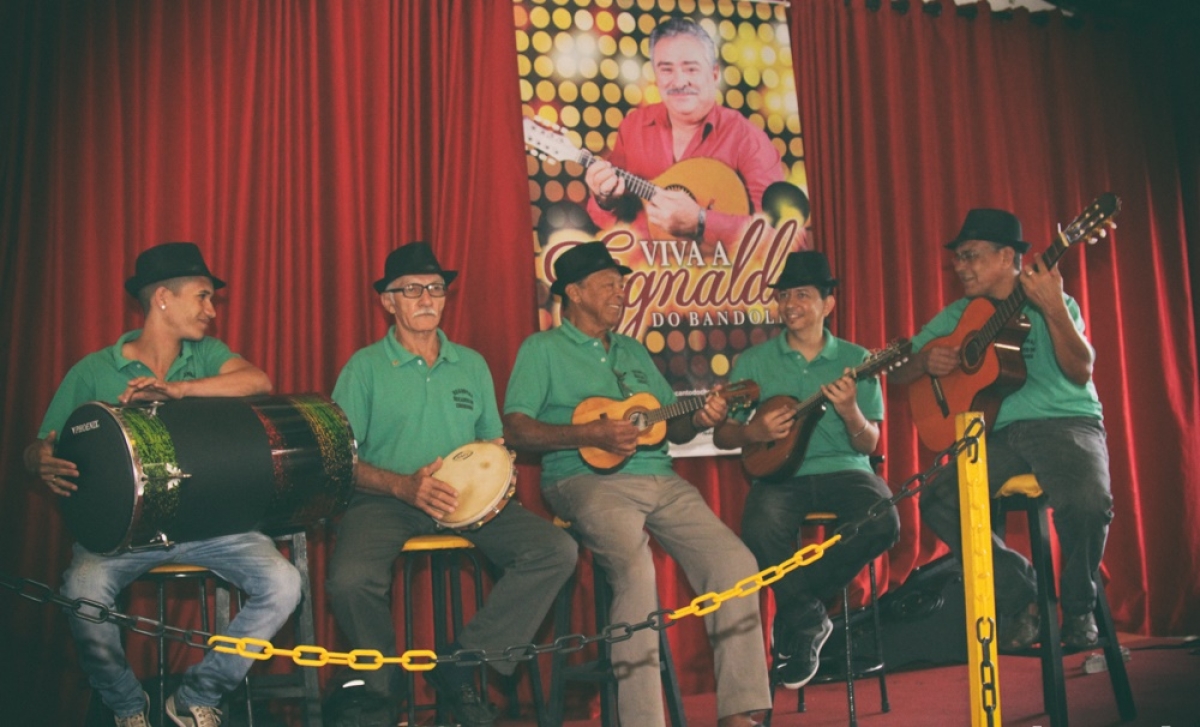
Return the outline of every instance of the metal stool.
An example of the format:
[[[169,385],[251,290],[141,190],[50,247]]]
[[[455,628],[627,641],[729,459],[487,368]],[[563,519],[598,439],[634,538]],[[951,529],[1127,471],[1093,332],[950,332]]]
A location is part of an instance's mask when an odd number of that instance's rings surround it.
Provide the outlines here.
[[[316,668],[295,666],[290,673],[282,674],[248,674],[245,684],[245,701],[248,727],[254,726],[252,702],[259,700],[282,699],[303,699],[302,720],[305,727],[322,727],[320,687]],[[278,543],[288,543],[288,559],[298,571],[301,579],[301,601],[294,614],[295,643],[305,645],[315,645],[316,641],[311,583],[308,564],[307,533],[304,529],[292,532],[270,535]],[[218,580],[216,591],[216,632],[225,634],[231,619],[231,592],[228,584]],[[243,596],[239,590],[236,599],[240,608]]]
[[[207,586],[208,579],[220,580],[210,569],[197,566],[181,564],[165,564],[153,568],[134,580],[153,583],[156,589],[157,601],[156,619],[161,623],[166,622],[166,585],[168,581],[193,580],[197,581],[202,631],[210,631],[210,622],[208,609]],[[157,649],[157,664],[156,687],[158,724],[167,724],[165,710],[167,667],[166,637],[161,633],[156,637]]]
[[[882,712],[890,712],[883,647],[881,618],[879,610],[875,558],[867,564],[870,586],[870,604],[859,611],[858,618],[852,613],[849,598],[849,583],[842,587],[842,598],[845,648],[842,666],[844,674],[820,675],[814,677],[810,684],[828,683],[844,678],[846,683],[850,727],[857,727],[857,708],[854,680],[872,677],[878,677]],[[864,664],[856,666],[853,645],[853,623],[866,620],[868,607],[876,654]],[[836,513],[822,512],[811,512],[805,518],[801,527],[820,527],[825,537],[841,523]],[[802,686],[797,693],[797,712],[806,712],[805,690]],[[779,684],[777,672],[771,669],[771,687],[772,695]],[[770,725],[770,715],[764,724]]]
[[[597,683],[599,688],[602,727],[614,727],[617,723],[617,681],[612,669],[611,656],[611,644],[604,640],[597,642],[597,659],[576,665],[567,665],[567,654],[561,651],[553,651],[550,694],[545,713],[545,721],[539,720],[541,727],[551,727],[563,724],[565,708],[566,687],[569,682]],[[660,672],[665,693],[670,720],[673,727],[686,727],[682,698],[667,636],[665,630],[659,632]],[[593,587],[596,634],[600,632],[610,624],[609,608],[613,593],[602,568],[593,561]],[[570,614],[577,577],[573,574],[564,584],[555,602],[554,639],[570,633]],[[578,540],[578,534],[569,528],[571,524],[556,517],[555,524],[566,529]]]
[[[993,510],[994,526],[1003,535],[1004,514],[1013,510],[1027,513],[1033,566],[1037,576],[1037,598],[1040,620],[1040,645],[1027,650],[1030,654],[1039,656],[1041,661],[1044,707],[1054,727],[1067,727],[1067,705],[1062,661],[1064,653],[1058,618],[1058,601],[1051,548],[1048,515],[1048,501],[1034,475],[1028,474],[1008,479],[997,493],[997,507]],[[1136,719],[1137,712],[1103,584],[1098,573],[1092,575],[1097,587],[1096,605],[1093,611],[1100,637],[1099,646],[1103,650],[1119,712],[1123,721]]]

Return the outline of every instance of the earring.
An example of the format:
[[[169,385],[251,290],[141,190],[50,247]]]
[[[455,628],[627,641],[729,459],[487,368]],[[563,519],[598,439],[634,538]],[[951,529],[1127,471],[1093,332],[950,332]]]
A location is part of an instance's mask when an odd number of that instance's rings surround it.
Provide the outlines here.
[[[160,307],[161,310],[165,311],[166,309],[166,308],[165,304],[161,304]]]

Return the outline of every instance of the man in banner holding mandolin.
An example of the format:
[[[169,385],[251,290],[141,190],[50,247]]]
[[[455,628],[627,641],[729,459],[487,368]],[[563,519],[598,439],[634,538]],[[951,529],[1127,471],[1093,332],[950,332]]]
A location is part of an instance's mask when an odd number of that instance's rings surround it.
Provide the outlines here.
[[[572,247],[555,261],[552,293],[562,297],[563,321],[560,327],[532,335],[521,346],[507,390],[504,421],[507,440],[516,448],[543,453],[542,488],[556,514],[572,523],[613,584],[612,623],[642,621],[659,608],[650,534],[678,561],[696,592],[723,591],[756,571],[754,558],[736,536],[718,519],[694,487],[673,472],[666,442],[638,447],[639,425],[621,416],[600,416],[585,423],[572,423],[578,405],[593,396],[609,397],[618,408],[622,400],[649,392],[665,407],[680,403],[640,342],[615,332],[624,308],[623,276],[631,271],[617,263],[601,242],[589,242]],[[757,598],[734,598],[704,618],[715,653],[718,713],[721,727],[757,724],[750,713],[769,708],[770,700]],[[619,675],[618,710],[621,724],[648,727],[664,724],[657,648],[658,634],[642,629],[625,641],[612,644],[613,669]],[[710,396],[689,408],[693,413],[669,420],[665,438],[681,444],[725,418],[728,406],[721,396]],[[581,457],[581,448],[596,448],[618,455],[616,466],[597,471]]]
[[[764,454],[774,448],[792,446],[779,467],[753,481],[742,518],[742,536],[762,569],[783,562],[795,554],[801,523],[810,512],[831,512],[845,522],[863,517],[872,506],[891,497],[887,484],[873,472],[868,456],[877,446],[884,411],[880,383],[869,375],[856,382],[852,369],[869,358],[866,349],[834,336],[824,326],[836,303],[833,291],[837,284],[824,254],[814,251],[791,252],[778,279],[773,283],[784,333],[743,352],[733,366],[732,379],[749,378],[759,383],[763,401],[753,419],[741,415],[718,425],[713,440],[721,448],[742,448],[748,471],[756,472],[748,459],[756,447]],[[772,584],[777,610],[772,630],[772,658],[780,682],[789,689],[799,689],[817,674],[820,651],[833,630],[823,602],[835,596],[865,565],[897,541],[900,523],[894,507],[885,516],[866,522],[855,537],[827,551],[824,557]],[[834,414],[822,414],[826,402],[833,405]]]
[[[1024,307],[1030,329],[1021,351],[1026,374],[1024,384],[1001,402],[987,442],[989,483],[993,493],[1013,476],[1033,472],[1050,501],[1062,551],[1061,597],[1064,643],[1080,649],[1095,645],[1099,634],[1092,614],[1096,600],[1095,582],[1113,512],[1105,434],[1101,406],[1091,379],[1094,357],[1077,303],[1063,292],[1062,277],[1056,267],[1047,268],[1041,255],[1025,267],[1021,257],[1031,246],[1022,240],[1021,223],[1011,212],[993,209],[970,210],[957,237],[947,244],[966,296],[948,306],[930,321],[913,340],[915,355],[894,376],[901,383],[915,382],[923,376],[944,377],[960,370],[960,349],[934,340],[954,333],[967,306],[976,299],[1006,300],[1020,287],[1031,305]],[[1039,637],[1035,575],[1028,561],[993,534],[993,545],[999,648],[1018,649],[1032,645]],[[961,557],[957,472],[951,469],[921,493],[922,519]]]
[[[136,258],[135,275],[127,280],[124,288],[140,302],[145,318],[143,329],[125,333],[113,346],[86,356],[67,373],[45,415],[38,439],[25,450],[25,464],[55,494],[67,498],[78,489],[79,470],[74,463],[54,456],[55,437],[74,410],[90,401],[125,404],[190,397],[236,397],[270,393],[271,385],[268,375],[204,332],[216,315],[211,297],[226,284],[210,272],[199,249],[193,243],[173,242],[146,249]],[[125,587],[151,568],[170,562],[210,568],[249,596],[226,633],[230,636],[270,640],[300,601],[300,576],[293,566],[281,555],[270,538],[256,531],[113,555],[100,555],[74,543],[72,563],[64,575],[63,596],[73,599],[86,599],[112,607]],[[148,697],[125,659],[118,626],[112,623],[94,623],[75,617],[68,619],[83,668],[92,687],[113,713],[117,727],[148,727]],[[219,701],[242,681],[253,662],[238,655],[209,651],[200,662],[187,670],[179,688],[166,700],[165,711],[173,723],[186,727],[214,727],[220,724]]]
[[[439,533],[439,523],[459,507],[459,490],[437,477],[445,456],[478,439],[501,443],[502,430],[491,374],[481,354],[449,341],[439,327],[449,286],[458,272],[442,269],[428,243],[413,241],[388,255],[383,277],[373,284],[382,305],[395,322],[383,339],[353,354],[338,378],[332,397],[346,413],[360,446],[355,478],[357,491],[339,525],[327,583],[336,619],[354,647],[396,655],[396,636],[391,609],[393,563],[410,537]],[[574,572],[578,549],[571,538],[549,522],[512,501],[481,527],[459,532],[504,572],[485,604],[444,653],[462,648],[496,650],[530,641],[562,584]],[[433,686],[447,699],[459,723],[473,727],[493,724],[493,711],[474,683],[477,669],[447,665],[425,673]],[[358,672],[371,696],[357,722],[361,725],[395,725],[399,701],[405,696],[399,667],[391,666],[375,671]],[[501,673],[511,674],[517,663],[503,660],[490,665]]]
[[[644,203],[649,224],[671,239],[695,240],[702,243],[736,243],[753,210],[760,210],[766,187],[784,179],[780,156],[765,133],[739,113],[716,103],[720,70],[714,41],[696,21],[686,18],[671,18],[658,25],[650,36],[651,61],[662,102],[635,109],[621,122],[613,148],[606,161],[597,161],[588,167],[585,180],[591,193],[587,209],[595,224],[606,230],[622,219],[630,220],[641,207],[617,169],[666,187]],[[696,184],[712,184],[716,202],[710,207],[700,205],[686,190],[670,188],[676,184],[686,187]],[[678,179],[659,179],[675,165],[699,158],[715,162],[702,170],[681,171]],[[741,214],[722,212],[720,208],[746,210]],[[728,184],[718,184],[726,176]]]

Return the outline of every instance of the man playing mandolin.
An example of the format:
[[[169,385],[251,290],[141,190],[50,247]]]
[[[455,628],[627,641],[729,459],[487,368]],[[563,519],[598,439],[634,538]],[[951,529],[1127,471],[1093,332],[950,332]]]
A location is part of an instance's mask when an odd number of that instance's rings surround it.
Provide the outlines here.
[[[543,453],[542,486],[546,498],[559,516],[572,522],[613,586],[612,622],[638,623],[658,609],[655,569],[649,543],[650,533],[676,559],[697,592],[724,591],[755,572],[755,560],[735,534],[718,519],[696,489],[673,472],[666,442],[638,447],[639,426],[619,416],[572,424],[575,408],[589,397],[602,396],[618,401],[649,391],[663,406],[675,404],[675,395],[641,343],[613,331],[624,313],[623,276],[631,271],[617,263],[602,243],[592,242],[575,246],[555,260],[553,293],[563,298],[563,323],[558,328],[534,334],[522,344],[507,389],[504,418],[506,439],[516,448]],[[734,598],[704,618],[715,654],[719,726],[728,727],[757,724],[749,713],[769,708],[770,700],[757,598]],[[664,724],[656,632],[640,629],[628,640],[612,644],[612,665],[619,678],[618,709],[621,724],[648,727]],[[725,418],[728,406],[720,396],[710,396],[701,409],[669,421],[665,438],[683,443]],[[621,457],[614,468],[596,471],[581,457],[580,448],[604,449]]]
[[[272,384],[266,373],[233,352],[221,341],[205,334],[216,314],[211,297],[226,284],[211,274],[196,244],[175,241],[149,248],[137,256],[134,276],[126,280],[125,289],[139,301],[145,317],[143,328],[123,334],[113,346],[86,356],[68,372],[49,406],[38,439],[25,450],[25,464],[58,496],[69,497],[78,490],[79,469],[74,463],[54,456],[54,441],[73,410],[90,401],[126,404],[192,397],[235,397],[269,393]],[[110,555],[96,554],[75,542],[71,564],[64,576],[63,596],[112,606],[126,586],[151,568],[168,563],[181,563],[210,568],[249,596],[226,633],[232,636],[271,639],[300,601],[300,576],[267,536],[255,531]],[[118,727],[148,727],[148,697],[125,659],[118,626],[111,622],[95,623],[79,618],[68,619],[82,666],[92,687],[113,714]],[[242,681],[253,662],[241,656],[211,651],[186,671],[180,686],[163,706],[172,723],[188,727],[214,727],[220,724],[219,702]]]
[[[1025,383],[1001,402],[987,442],[989,483],[993,493],[1013,476],[1032,472],[1049,498],[1062,551],[1061,598],[1064,643],[1080,649],[1096,645],[1098,633],[1092,612],[1096,601],[1095,582],[1113,512],[1105,434],[1101,419],[1101,406],[1091,378],[1095,352],[1084,335],[1083,321],[1077,303],[1063,292],[1062,277],[1056,267],[1047,268],[1041,256],[1023,267],[1021,257],[1031,246],[1021,239],[1021,223],[1011,212],[993,209],[973,209],[968,213],[958,237],[946,244],[966,296],[948,306],[930,321],[913,340],[915,356],[894,375],[900,383],[915,382],[923,376],[944,377],[960,371],[960,350],[933,342],[954,332],[970,302],[980,299],[1003,301],[1021,287],[1030,305],[1023,307],[1031,329],[1020,349],[1026,371]],[[1028,561],[993,534],[993,545],[999,648],[1023,649],[1038,640],[1035,575]],[[958,485],[953,468],[921,493],[922,520],[961,558]]]
[[[773,284],[785,332],[740,354],[731,373],[732,379],[751,378],[760,385],[763,404],[748,422],[731,419],[717,425],[713,443],[722,448],[743,448],[746,457],[755,445],[802,448],[781,469],[754,480],[743,512],[742,535],[762,569],[785,561],[796,552],[800,526],[809,512],[831,512],[844,521],[859,519],[873,506],[891,496],[888,486],[873,471],[868,457],[879,441],[883,409],[880,383],[872,376],[856,382],[850,371],[868,358],[866,349],[832,335],[824,326],[835,305],[834,286],[826,256],[816,251],[790,252],[779,277]],[[773,663],[780,681],[786,688],[799,689],[817,674],[820,650],[833,630],[823,603],[837,594],[865,565],[897,541],[900,521],[893,507],[885,515],[864,524],[855,537],[827,551],[824,557],[772,584],[777,610],[772,630]],[[826,401],[835,411],[821,414]]]
[[[396,637],[391,609],[393,563],[408,539],[439,532],[438,522],[457,510],[460,491],[438,477],[445,456],[478,439],[499,442],[502,431],[491,374],[481,354],[449,341],[439,327],[449,286],[458,272],[442,269],[428,243],[413,241],[388,255],[383,277],[374,284],[381,304],[395,322],[384,338],[354,354],[340,374],[332,395],[349,419],[360,448],[354,477],[357,491],[340,521],[327,584],[336,619],[354,647],[396,655]],[[575,571],[577,547],[568,534],[513,501],[479,528],[459,532],[504,572],[481,609],[446,650],[449,654],[461,648],[495,650],[530,641],[562,584]],[[447,699],[458,722],[469,727],[493,724],[493,712],[473,682],[476,669],[447,665],[426,673],[433,686]],[[358,719],[359,725],[396,725],[399,700],[404,696],[399,667],[359,672],[371,696]],[[511,674],[517,663],[503,660],[492,664],[497,671]]]
[[[589,165],[585,179],[591,194],[587,209],[594,222],[603,229],[611,228],[620,218],[632,218],[623,206],[627,200],[634,212],[640,207],[636,198],[628,194],[626,182],[617,173],[618,168],[644,179],[656,179],[679,161],[705,157],[722,163],[745,183],[745,189],[732,189],[725,193],[748,196],[753,210],[761,210],[763,195],[768,186],[785,178],[779,154],[766,134],[738,112],[717,104],[720,72],[714,41],[700,25],[689,18],[671,18],[658,25],[650,36],[651,61],[662,102],[637,109],[622,121],[612,150],[607,159]],[[645,204],[649,223],[676,239],[687,239],[705,243],[736,243],[750,216],[734,215],[702,207],[683,189],[664,189]]]

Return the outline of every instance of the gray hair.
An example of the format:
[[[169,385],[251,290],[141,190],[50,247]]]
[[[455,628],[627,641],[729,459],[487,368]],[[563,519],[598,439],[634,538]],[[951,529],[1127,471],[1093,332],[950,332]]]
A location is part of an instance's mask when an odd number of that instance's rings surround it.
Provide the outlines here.
[[[687,18],[678,18],[672,17],[660,23],[652,32],[650,36],[650,53],[653,58],[654,49],[658,41],[665,38],[684,36],[691,36],[700,41],[711,65],[717,65],[717,53],[715,44],[712,38],[697,21]]]

